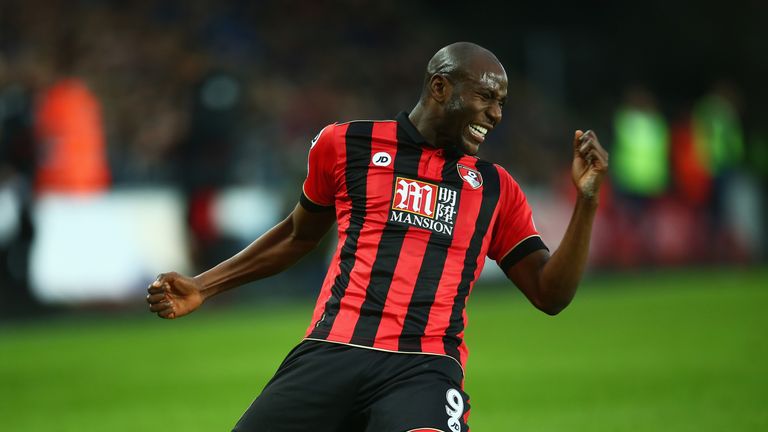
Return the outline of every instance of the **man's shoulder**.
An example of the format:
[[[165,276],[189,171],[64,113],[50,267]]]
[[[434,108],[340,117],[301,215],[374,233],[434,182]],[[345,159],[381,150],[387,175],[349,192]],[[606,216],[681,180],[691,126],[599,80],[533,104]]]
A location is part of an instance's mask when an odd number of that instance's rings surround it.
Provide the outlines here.
[[[468,156],[466,155],[459,160],[459,164],[470,166],[474,166],[478,170],[496,172],[500,176],[511,176],[511,174],[501,165],[497,163],[481,158],[474,156]]]
[[[329,124],[322,128],[318,134],[312,140],[311,147],[315,147],[318,142],[323,142],[325,147],[336,147],[345,143],[347,138],[359,136],[357,137],[371,136],[374,130],[374,125],[379,124],[396,124],[398,120],[370,120],[358,119],[341,122],[336,122]]]
[[[398,120],[390,119],[357,119],[355,120],[349,120],[347,121],[334,123],[335,126],[343,126],[358,123],[388,123],[395,122]]]
[[[361,134],[365,135],[369,134],[375,124],[393,123],[397,123],[397,120],[391,120],[387,119],[383,120],[375,120],[357,119],[340,122],[335,122],[327,125],[318,133],[313,142],[317,140],[322,136],[326,137],[326,139],[337,139],[342,138],[345,136]]]
[[[494,173],[497,177],[498,175],[499,183],[503,190],[522,190],[518,182],[512,173],[499,163],[492,162],[484,159],[476,158],[475,166],[479,172]]]

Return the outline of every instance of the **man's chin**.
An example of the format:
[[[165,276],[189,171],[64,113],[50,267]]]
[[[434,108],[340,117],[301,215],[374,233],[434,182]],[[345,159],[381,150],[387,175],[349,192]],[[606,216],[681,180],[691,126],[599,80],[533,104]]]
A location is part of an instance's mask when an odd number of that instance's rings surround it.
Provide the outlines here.
[[[462,140],[461,145],[457,146],[459,151],[464,154],[470,156],[474,156],[478,153],[479,149],[479,144],[473,143],[466,140]]]

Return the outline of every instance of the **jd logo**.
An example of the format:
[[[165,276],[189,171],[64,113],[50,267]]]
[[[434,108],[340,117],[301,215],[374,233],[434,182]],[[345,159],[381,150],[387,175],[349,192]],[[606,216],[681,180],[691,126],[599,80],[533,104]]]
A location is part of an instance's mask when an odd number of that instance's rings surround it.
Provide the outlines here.
[[[372,163],[377,166],[384,167],[389,166],[392,161],[392,157],[386,152],[378,152],[372,156]]]

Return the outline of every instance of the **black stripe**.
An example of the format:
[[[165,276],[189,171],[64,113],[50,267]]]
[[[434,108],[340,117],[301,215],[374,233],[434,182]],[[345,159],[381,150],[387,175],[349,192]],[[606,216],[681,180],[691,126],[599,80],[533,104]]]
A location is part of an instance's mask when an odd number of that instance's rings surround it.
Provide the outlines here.
[[[424,255],[405,319],[403,329],[399,341],[399,350],[416,352],[421,351],[421,338],[424,333],[437,290],[444,268],[448,251],[451,245],[453,237],[446,239],[444,234],[433,232],[430,237]],[[462,182],[456,168],[460,155],[446,160],[442,173],[443,186],[447,184],[452,186],[457,185],[461,188]],[[457,191],[455,210],[459,209],[460,189],[452,188]]]
[[[299,201],[302,207],[309,212],[315,213],[332,211],[336,208],[333,205],[329,206],[325,206],[317,204],[312,201],[302,192]]]
[[[398,128],[402,128],[405,133],[404,136],[408,137],[409,141],[420,146],[423,145],[428,145],[425,138],[421,134],[415,126],[410,120],[407,112],[403,111],[398,114],[396,118],[398,124]]]
[[[548,249],[542,239],[538,236],[534,236],[526,239],[521,242],[498,263],[499,267],[506,273],[509,268],[534,251],[542,249],[548,250]]]
[[[345,181],[347,192],[351,202],[350,222],[346,232],[346,238],[340,253],[340,274],[335,278],[331,291],[331,295],[326,303],[323,316],[310,336],[314,338],[327,338],[339,310],[341,300],[349,283],[350,274],[355,264],[358,239],[362,228],[365,223],[367,198],[367,179],[371,150],[373,122],[351,122],[348,127],[345,138],[346,156]]]
[[[443,338],[446,353],[460,361],[460,355],[458,349],[461,341],[458,335],[464,328],[463,313],[466,305],[466,301],[477,267],[477,263],[483,240],[490,225],[491,220],[498,203],[500,191],[499,176],[495,166],[487,162],[478,161],[476,167],[484,180],[481,207],[476,222],[476,227],[465,255],[461,279],[454,302],[449,325]]]
[[[391,223],[387,220],[371,271],[370,280],[366,290],[366,297],[361,307],[360,314],[350,343],[368,345],[373,343],[381,321],[382,314],[405,236],[409,228]],[[418,173],[418,166],[422,150],[412,145],[408,145],[404,142],[402,129],[398,127],[397,132],[398,147],[394,162],[394,168],[393,185],[398,175],[416,179]]]

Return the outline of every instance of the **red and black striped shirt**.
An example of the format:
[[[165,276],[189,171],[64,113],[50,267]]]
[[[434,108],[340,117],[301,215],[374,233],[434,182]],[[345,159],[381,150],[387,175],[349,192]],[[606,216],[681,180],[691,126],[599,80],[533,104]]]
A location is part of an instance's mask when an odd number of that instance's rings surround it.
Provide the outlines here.
[[[503,168],[471,156],[455,154],[429,145],[408,118],[406,113],[402,113],[393,121],[360,121],[329,125],[313,140],[301,202],[308,211],[335,210],[338,223],[338,244],[323,284],[306,338],[391,351],[448,355],[464,365],[468,355],[463,336],[467,320],[465,309],[467,299],[488,255],[505,269],[533,251],[545,247],[534,226],[530,208],[519,186]]]

